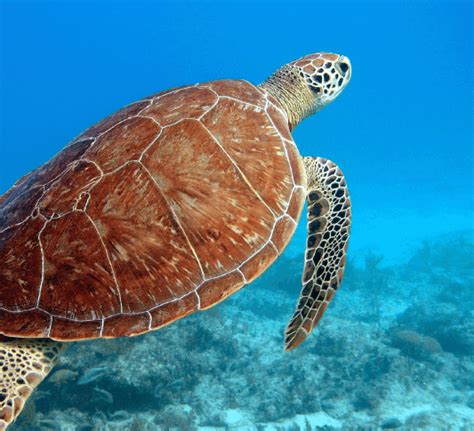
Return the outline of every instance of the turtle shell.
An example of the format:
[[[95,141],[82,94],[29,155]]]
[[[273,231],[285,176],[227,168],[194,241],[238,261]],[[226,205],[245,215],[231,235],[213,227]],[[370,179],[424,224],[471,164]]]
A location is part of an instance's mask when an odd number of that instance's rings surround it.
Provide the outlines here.
[[[279,256],[293,234],[304,202],[305,179],[300,155],[291,137],[286,116],[276,101],[262,90],[244,81],[224,80],[175,89],[132,103],[84,132],[47,163],[22,178],[0,198],[0,334],[16,337],[45,337],[66,341],[94,338],[137,335],[160,327],[188,314],[214,305],[256,278]]]

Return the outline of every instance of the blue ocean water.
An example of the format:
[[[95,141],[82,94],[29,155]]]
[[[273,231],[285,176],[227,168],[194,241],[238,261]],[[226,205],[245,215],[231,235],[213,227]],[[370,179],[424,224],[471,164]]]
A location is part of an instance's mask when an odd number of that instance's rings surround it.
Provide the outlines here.
[[[353,225],[346,279],[318,329],[301,347],[289,354],[282,353],[282,331],[299,294],[305,236],[304,219],[286,253],[262,278],[219,306],[139,339],[77,344],[68,351],[55,374],[40,389],[17,429],[257,429],[356,429],[398,428],[413,429],[474,429],[473,231],[474,227],[472,1],[225,1],[164,2],[140,1],[4,1],[0,3],[1,32],[0,193],[4,192],[21,176],[53,157],[72,137],[120,107],[142,97],[174,86],[225,78],[242,78],[258,84],[282,65],[301,56],[318,51],[338,52],[351,58],[353,70],[350,84],[332,105],[301,123],[293,133],[301,154],[332,158],[346,174],[353,205]]]

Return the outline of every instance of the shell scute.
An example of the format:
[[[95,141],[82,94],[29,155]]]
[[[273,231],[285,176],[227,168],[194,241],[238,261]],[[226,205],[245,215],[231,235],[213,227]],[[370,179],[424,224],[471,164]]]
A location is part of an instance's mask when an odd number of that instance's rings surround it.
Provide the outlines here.
[[[57,217],[71,211],[76,207],[82,192],[86,190],[103,175],[97,166],[87,161],[81,160],[65,172],[60,180],[53,182],[49,188],[47,193],[38,201],[38,207],[41,214],[47,218]]]
[[[0,232],[9,227],[22,222],[33,213],[37,206],[38,201],[44,192],[43,186],[47,185],[63,174],[69,165],[80,158],[93,142],[92,140],[84,140],[65,148],[52,159],[46,163],[23,177],[4,195],[0,201]]]
[[[207,112],[217,101],[217,95],[208,89],[203,87],[189,87],[184,89],[158,96],[158,100],[142,112],[142,115],[152,117],[162,126],[166,126],[186,118],[197,119]]]
[[[141,156],[144,150],[159,134],[161,130],[160,126],[150,118],[138,117],[124,120],[113,127],[98,138],[95,143],[84,155],[85,158],[96,163],[102,170],[105,173],[118,169],[126,163],[132,160],[138,160]],[[120,141],[120,145],[116,144]]]
[[[108,252],[115,271],[117,282],[121,290],[123,309],[124,313],[145,311],[156,305],[187,293],[190,288],[202,280],[198,265],[180,228],[159,188],[141,164],[131,163],[115,173],[105,176],[100,185],[92,190],[87,213],[94,222]]]
[[[274,246],[270,243],[267,243],[253,258],[243,264],[240,269],[244,275],[247,282],[250,283],[268,267],[278,257],[278,253]]]
[[[2,332],[7,332],[13,334],[21,334],[33,338],[43,338],[49,336],[49,329],[52,317],[47,313],[38,309],[32,309],[22,312],[13,312],[1,309],[0,310],[0,328],[2,328]]]
[[[220,101],[218,107],[210,112],[202,119],[203,123],[229,155],[242,172],[252,187],[275,214],[284,211],[294,185],[285,152],[285,147],[277,129],[273,125],[263,107],[259,115],[253,115],[255,108],[233,100],[224,99]]]
[[[111,338],[121,336],[134,336],[148,331],[151,319],[149,313],[140,313],[142,314],[128,315],[119,315],[108,318],[104,321],[102,336],[107,338]]]
[[[254,250],[263,244],[273,223],[274,216],[245,181],[237,169],[216,140],[198,121],[184,119],[181,123],[165,129],[154,147],[150,149],[143,161],[160,187],[166,195],[178,218],[185,227],[186,232],[207,277],[213,277],[232,270]]]
[[[270,102],[267,108],[268,115],[279,134],[283,138],[288,142],[293,143],[290,131],[288,127],[288,119],[279,106],[278,102],[271,96],[269,98]]]
[[[31,308],[36,305],[41,275],[41,250],[38,238],[39,233],[44,224],[44,220],[37,217],[29,222],[0,234],[0,260],[1,264],[0,277],[0,308],[5,308],[11,310],[19,310]]]
[[[285,145],[292,176],[294,184],[298,186],[306,187],[306,182],[304,174],[304,168],[301,157],[297,149],[294,145],[286,143],[285,141]]]
[[[45,226],[40,236],[42,247],[44,251],[44,272],[39,303],[40,308],[56,316],[82,320],[97,320],[120,311],[119,294],[116,287],[111,267],[107,259],[106,253],[96,230],[86,215],[82,212],[72,212],[60,218],[49,221]]]
[[[275,226],[272,237],[272,241],[280,252],[281,253],[287,245],[296,226],[295,221],[291,218],[285,215],[285,216],[278,220]]]
[[[227,97],[235,99],[242,102],[262,107],[265,106],[265,98],[263,93],[261,92],[254,86],[248,82],[243,80],[225,80],[221,81],[215,81],[208,84],[210,88],[222,97]]]
[[[87,321],[78,321],[56,317],[53,317],[52,324],[48,336],[57,340],[66,340],[99,337],[101,332],[101,322],[97,320]]]
[[[221,277],[206,281],[198,290],[200,301],[201,309],[206,309],[220,302],[241,288],[245,285],[245,280],[242,274],[238,271],[234,271]]]
[[[190,293],[180,299],[163,305],[150,310],[151,320],[151,328],[155,329],[171,323],[174,321],[199,309],[199,303],[197,295],[194,293]]]

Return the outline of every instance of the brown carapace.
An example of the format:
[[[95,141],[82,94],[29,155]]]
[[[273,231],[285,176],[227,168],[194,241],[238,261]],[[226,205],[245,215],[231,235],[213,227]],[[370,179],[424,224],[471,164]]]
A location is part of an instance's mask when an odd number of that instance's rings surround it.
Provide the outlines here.
[[[80,135],[52,160],[23,178],[0,199],[0,333],[10,337],[49,338],[65,341],[93,338],[137,335],[162,326],[192,312],[212,306],[254,279],[272,263],[286,246],[296,226],[305,198],[305,186],[302,160],[289,132],[286,115],[273,97],[247,82],[230,80],[179,88],[131,104]]]

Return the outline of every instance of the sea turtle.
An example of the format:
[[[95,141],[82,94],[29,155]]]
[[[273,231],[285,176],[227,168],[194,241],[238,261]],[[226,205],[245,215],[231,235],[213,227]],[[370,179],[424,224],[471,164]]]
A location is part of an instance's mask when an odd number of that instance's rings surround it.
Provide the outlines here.
[[[16,418],[36,386],[48,375],[66,342],[137,335],[155,330],[191,313],[214,306],[262,274],[283,251],[294,232],[306,198],[308,206],[308,231],[301,296],[285,333],[285,350],[290,350],[300,344],[315,327],[340,284],[343,275],[350,224],[350,200],[342,171],[332,162],[323,158],[301,157],[289,132],[300,122],[338,97],[351,78],[351,66],[347,57],[329,53],[315,53],[286,64],[257,87],[244,80],[223,80],[186,86],[165,91],[130,104],[82,133],[48,162],[22,178],[0,198],[0,429],[5,429]]]

